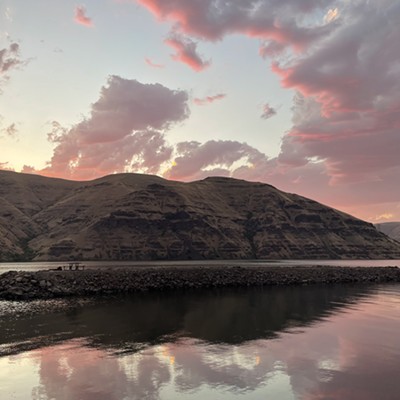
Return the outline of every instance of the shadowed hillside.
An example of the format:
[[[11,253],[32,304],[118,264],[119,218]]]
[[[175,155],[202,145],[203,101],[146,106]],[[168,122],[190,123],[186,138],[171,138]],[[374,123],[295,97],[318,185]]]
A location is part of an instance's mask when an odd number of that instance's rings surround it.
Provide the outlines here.
[[[400,245],[375,229],[373,225],[300,196],[282,192],[267,184],[217,177],[190,183],[170,181],[154,176],[135,174],[117,174],[86,182],[76,182],[4,171],[0,171],[0,260],[65,260],[69,259],[90,260],[214,259],[290,258],[400,258]]]

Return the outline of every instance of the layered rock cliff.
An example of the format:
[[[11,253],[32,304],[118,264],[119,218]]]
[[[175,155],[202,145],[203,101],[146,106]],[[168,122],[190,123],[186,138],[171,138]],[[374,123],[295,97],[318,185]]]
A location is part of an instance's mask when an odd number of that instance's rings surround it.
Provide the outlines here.
[[[274,258],[279,259],[322,258],[400,258],[400,244],[375,229],[373,225],[298,195],[285,193],[267,184],[217,177],[190,183],[170,181],[154,176],[135,174],[119,174],[85,182],[78,182],[0,171],[0,260],[97,260],[210,259],[237,259]]]

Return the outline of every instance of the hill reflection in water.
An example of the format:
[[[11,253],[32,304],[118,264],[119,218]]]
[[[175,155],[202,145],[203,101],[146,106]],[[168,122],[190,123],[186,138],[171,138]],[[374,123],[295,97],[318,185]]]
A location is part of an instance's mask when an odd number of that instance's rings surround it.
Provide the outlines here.
[[[144,399],[213,398],[346,399],[395,399],[400,390],[397,374],[400,369],[400,347],[397,336],[400,325],[400,286],[364,287],[343,285],[207,291],[200,292],[150,293],[144,295],[104,300],[80,300],[73,303],[62,301],[49,303],[37,302],[29,305],[6,303],[0,304],[0,352],[0,398],[35,399]]]

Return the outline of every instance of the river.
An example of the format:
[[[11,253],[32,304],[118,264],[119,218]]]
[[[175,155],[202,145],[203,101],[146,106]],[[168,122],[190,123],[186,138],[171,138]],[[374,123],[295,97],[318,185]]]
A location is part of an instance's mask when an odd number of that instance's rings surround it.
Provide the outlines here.
[[[23,302],[0,301],[0,399],[69,400],[214,399],[379,400],[398,400],[400,391],[400,285],[347,285],[335,285],[228,289],[138,294],[124,297]]]
[[[268,266],[292,266],[307,265],[311,266],[316,265],[360,267],[400,266],[400,260],[198,260],[193,261],[88,261],[83,263],[87,269],[108,268],[126,268],[130,266],[169,266],[173,265],[180,266],[210,266],[214,265],[218,266],[225,265]],[[69,261],[54,261],[52,262],[26,262],[0,263],[0,273],[16,270],[33,271],[45,269],[53,269],[62,266],[68,266]]]

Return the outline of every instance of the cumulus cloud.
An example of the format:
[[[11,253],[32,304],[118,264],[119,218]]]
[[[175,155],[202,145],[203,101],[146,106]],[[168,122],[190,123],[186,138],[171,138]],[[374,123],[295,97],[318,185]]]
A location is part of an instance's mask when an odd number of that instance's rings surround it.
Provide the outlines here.
[[[380,181],[392,171],[400,167],[398,154],[400,147],[400,137],[397,132],[400,125],[399,107],[400,103],[400,53],[396,50],[400,41],[400,30],[398,24],[400,9],[394,0],[383,3],[371,3],[360,1],[343,6],[340,15],[342,23],[329,38],[321,41],[320,45],[304,55],[293,60],[287,65],[274,64],[273,69],[280,77],[284,86],[299,91],[294,106],[293,128],[284,140],[280,160],[287,158],[290,153],[302,154],[304,160],[318,160],[323,161],[331,178],[331,184],[350,182],[368,181],[372,184]]]
[[[212,63],[208,60],[203,60],[202,56],[199,55],[197,51],[197,43],[189,38],[183,36],[176,33],[172,33],[165,41],[166,44],[173,48],[176,52],[175,54],[171,55],[172,59],[176,61],[181,62],[187,65],[192,69],[197,72],[203,71],[205,69]]]
[[[174,22],[174,31],[205,40],[219,40],[229,34],[238,33],[262,39],[260,54],[265,57],[273,57],[272,71],[278,75],[283,87],[299,92],[293,107],[293,128],[283,137],[280,155],[276,160],[278,170],[305,170],[300,180],[305,183],[315,172],[325,177],[327,186],[367,182],[371,185],[379,185],[400,168],[398,153],[400,142],[398,131],[400,124],[400,54],[398,50],[400,39],[400,8],[397,1],[371,2],[364,0],[353,2],[329,0],[280,1],[268,0],[237,1],[226,3],[215,0],[200,2],[193,0],[138,0],[160,19]],[[399,196],[398,190],[389,190],[387,183],[385,193]],[[284,52],[288,47],[295,50],[290,53]]]
[[[172,166],[165,174],[167,178],[182,180],[193,180],[215,175],[234,176],[236,172],[242,169],[252,169],[256,164],[259,168],[267,162],[267,157],[262,153],[256,149],[246,144],[235,141],[212,140],[202,144],[195,141],[179,142],[175,148],[175,154]]]
[[[85,7],[81,6],[76,6],[75,8],[74,21],[78,24],[88,27],[94,27],[92,19],[87,16]]]
[[[146,57],[145,60],[146,64],[154,68],[156,68],[160,69],[165,68],[165,65],[156,63],[154,62],[150,59]]]
[[[188,96],[186,92],[171,90],[159,84],[143,84],[135,80],[130,80],[111,75],[106,86],[101,89],[100,98],[92,105],[90,116],[68,129],[55,122],[52,123],[52,129],[48,136],[49,140],[56,144],[52,158],[47,168],[41,172],[46,174],[81,179],[87,179],[110,173],[135,170],[150,173],[157,173],[164,162],[170,159],[172,150],[164,138],[164,132],[174,124],[188,118],[189,111],[187,106]]]
[[[210,96],[207,96],[203,98],[194,98],[194,100],[193,100],[195,104],[201,106],[215,102],[215,101],[224,99],[226,96],[226,94],[222,93],[214,95]]]
[[[266,119],[268,119],[276,115],[277,113],[276,109],[275,109],[267,103],[263,105],[263,111],[261,115],[261,118]]]
[[[183,33],[195,36],[199,38],[213,41],[222,39],[226,34],[239,33],[254,37],[276,41],[300,48],[330,31],[330,27],[326,24],[305,22],[305,17],[314,11],[324,9],[333,1],[327,0],[253,0],[224,2],[219,0],[207,0],[203,1],[191,0],[137,0],[159,19],[172,21],[175,25],[175,29]]]

